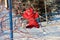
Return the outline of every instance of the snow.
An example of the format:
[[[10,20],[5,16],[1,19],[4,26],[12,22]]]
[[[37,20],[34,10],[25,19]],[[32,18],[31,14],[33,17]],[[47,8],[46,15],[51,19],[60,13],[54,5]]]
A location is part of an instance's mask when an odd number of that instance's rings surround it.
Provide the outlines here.
[[[20,28],[20,31],[18,31],[13,33],[14,35],[14,40],[54,40],[52,39],[56,40],[59,40],[60,38],[60,33],[59,29],[60,31],[60,27],[55,26],[53,27],[50,26],[46,27],[38,28],[26,29]],[[4,39],[8,38],[8,35],[10,37],[9,31],[5,31],[4,34],[5,35],[0,36],[0,38],[1,40],[5,40]],[[22,31],[22,32],[21,33],[21,31]],[[3,39],[1,39],[1,38],[2,38]]]
[[[32,28],[32,29],[22,28],[22,27],[20,27],[20,25],[19,25],[19,20],[18,20],[18,17],[13,18],[13,26],[15,26],[15,24],[18,24],[17,26],[18,27],[17,30],[14,30],[13,36],[14,35],[14,38],[13,38],[14,40],[60,40],[60,20],[49,21],[48,24],[46,22],[42,22],[40,23],[41,27],[40,28]],[[0,29],[0,40],[10,40],[10,30],[9,29],[8,30],[7,29],[4,29],[3,34]],[[5,21],[6,27],[8,27],[8,28],[11,27],[9,26],[9,19],[7,21]],[[60,15],[57,15],[57,17],[56,18],[60,17]],[[5,17],[6,20],[8,17]],[[16,23],[14,23],[15,21]],[[5,26],[2,26],[5,27]],[[14,29],[16,29],[14,28]],[[3,15],[3,14],[2,14]],[[56,16],[56,15],[55,15]],[[0,17],[1,18],[1,17]]]

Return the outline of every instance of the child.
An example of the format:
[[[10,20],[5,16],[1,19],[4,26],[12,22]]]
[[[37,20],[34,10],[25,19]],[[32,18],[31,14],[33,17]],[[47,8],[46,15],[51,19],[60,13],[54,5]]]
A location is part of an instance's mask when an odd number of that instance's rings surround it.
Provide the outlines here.
[[[36,22],[36,18],[38,18],[38,16],[39,16],[37,12],[34,13],[33,7],[32,9],[29,5],[26,9],[27,10],[23,13],[22,17],[23,15],[23,19],[24,17],[27,21],[28,19],[28,26],[27,24],[26,28],[31,28],[36,27],[34,28],[39,28],[39,25],[37,21]]]

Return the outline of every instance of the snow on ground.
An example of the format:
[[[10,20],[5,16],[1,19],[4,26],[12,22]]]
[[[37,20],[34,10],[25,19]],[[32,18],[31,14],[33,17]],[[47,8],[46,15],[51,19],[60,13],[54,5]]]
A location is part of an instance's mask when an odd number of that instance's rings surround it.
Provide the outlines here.
[[[14,34],[14,38],[12,39],[17,40],[60,40],[60,20],[55,20],[53,21],[49,21],[48,24],[46,22],[42,22],[40,23],[41,25],[40,26],[42,27],[38,28],[34,28],[30,29],[22,28],[21,27],[17,29],[19,30],[14,31],[13,36]],[[0,29],[0,40],[10,40],[10,30],[4,30],[3,34]],[[14,22],[16,22],[16,25],[19,21],[17,20],[18,18],[16,16],[14,19],[13,17],[13,23],[14,25],[12,26],[15,26],[15,23]],[[6,26],[9,27],[10,27],[9,24],[9,20],[8,20],[6,21],[5,22]],[[5,17],[5,21],[7,18],[7,17]],[[18,22],[15,21],[16,19]],[[57,14],[58,18],[60,15],[58,16]],[[1,19],[1,15],[0,17]],[[3,15],[2,14],[2,16],[3,16]],[[56,15],[55,14],[55,16],[56,16]],[[9,18],[10,17],[8,17],[8,18]]]
[[[54,26],[56,25],[52,26],[48,25],[50,26],[45,27],[35,28],[30,29],[26,29],[20,28],[20,30],[16,32],[12,33],[14,34],[14,40],[60,40],[60,26]],[[5,31],[3,35],[0,36],[0,39],[2,40],[9,40],[8,37],[10,37],[9,31]],[[8,39],[6,39],[6,38],[7,38]]]

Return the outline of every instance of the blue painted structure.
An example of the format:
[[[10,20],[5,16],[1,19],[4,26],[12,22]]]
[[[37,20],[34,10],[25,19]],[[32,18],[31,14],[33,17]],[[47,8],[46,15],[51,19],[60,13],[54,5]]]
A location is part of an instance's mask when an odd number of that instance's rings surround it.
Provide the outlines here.
[[[2,31],[3,33],[2,26],[2,22],[0,22],[1,33]]]
[[[2,27],[2,22],[0,23],[1,27],[1,32],[3,32]]]
[[[8,0],[8,4],[9,8],[10,11],[9,11],[10,23],[10,40],[13,40],[13,27],[12,16],[12,0]]]

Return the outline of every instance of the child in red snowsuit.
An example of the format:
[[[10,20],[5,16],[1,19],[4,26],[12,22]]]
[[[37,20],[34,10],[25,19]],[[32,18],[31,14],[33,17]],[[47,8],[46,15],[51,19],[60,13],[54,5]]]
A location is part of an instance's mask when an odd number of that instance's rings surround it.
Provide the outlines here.
[[[28,22],[29,25],[25,28],[33,28],[34,27],[39,28],[39,25],[37,21],[36,22],[36,18],[38,18],[39,17],[38,12],[35,12],[34,14],[33,8],[30,8],[26,9],[26,10],[23,14],[23,18],[24,18],[29,21]]]

